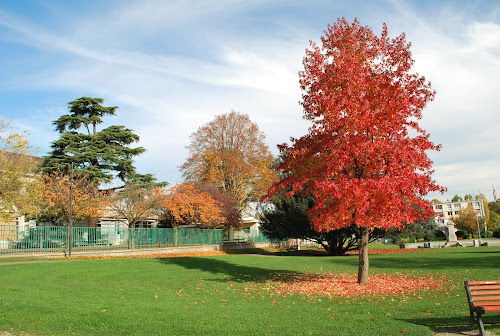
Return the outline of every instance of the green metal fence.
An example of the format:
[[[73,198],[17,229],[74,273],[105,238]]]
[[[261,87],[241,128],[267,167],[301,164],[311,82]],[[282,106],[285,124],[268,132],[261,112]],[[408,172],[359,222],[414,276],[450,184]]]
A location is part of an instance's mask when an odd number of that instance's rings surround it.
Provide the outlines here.
[[[116,250],[188,246],[219,245],[229,238],[223,229],[208,229],[186,228],[179,229],[169,228],[135,228],[131,229],[120,227],[104,227],[100,228],[80,227],[72,227],[71,248],[73,252],[84,251]],[[57,252],[64,252],[68,250],[68,227],[60,227],[40,226],[31,228],[13,225],[0,225],[0,254],[19,254]],[[271,242],[260,231],[240,230],[235,230],[232,235],[240,241],[253,242]]]

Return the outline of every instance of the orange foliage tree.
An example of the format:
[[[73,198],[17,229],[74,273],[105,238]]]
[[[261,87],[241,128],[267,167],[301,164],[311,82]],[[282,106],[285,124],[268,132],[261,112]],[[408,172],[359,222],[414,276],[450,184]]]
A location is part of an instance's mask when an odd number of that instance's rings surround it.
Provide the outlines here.
[[[197,183],[193,185],[198,191],[207,193],[216,201],[218,202],[221,210],[221,214],[225,221],[222,223],[224,227],[229,228],[238,228],[241,224],[241,214],[239,210],[235,199],[228,193],[215,187],[215,186],[208,184],[201,183]]]
[[[468,205],[465,209],[460,209],[458,218],[453,218],[453,222],[458,230],[459,230],[471,235],[474,233],[478,233],[479,228],[478,227],[478,220],[476,212],[472,206]]]
[[[276,174],[271,168],[273,157],[265,143],[265,137],[256,124],[251,121],[248,115],[233,111],[230,113],[217,116],[214,120],[204,125],[191,135],[191,142],[188,147],[189,153],[187,160],[180,168],[187,182],[198,182],[211,184],[221,190],[230,193],[237,202],[239,211],[244,210],[249,202],[256,201],[265,194],[271,183],[276,180]]]
[[[89,180],[79,175],[73,176],[72,182],[69,176],[60,171],[56,171],[48,175],[43,175],[43,195],[41,207],[45,213],[49,214],[54,217],[62,219],[68,224],[70,220],[70,193],[71,183],[73,188],[72,211],[72,216],[73,220],[87,220],[93,217],[99,217],[106,209],[109,204],[109,199],[103,192],[99,191],[97,186]]]
[[[287,153],[282,163],[276,167],[287,176],[270,188],[269,197],[280,191],[288,192],[289,197],[298,192],[310,193],[316,198],[316,204],[308,212],[316,231],[330,231],[355,225],[360,228],[358,282],[365,285],[368,281],[368,248],[369,232],[376,228],[400,228],[406,223],[412,223],[433,215],[432,204],[420,197],[432,191],[445,191],[432,180],[432,163],[424,151],[440,149],[429,140],[429,135],[417,123],[426,104],[434,98],[435,93],[428,82],[417,74],[410,73],[413,60],[404,34],[390,39],[385,24],[380,38],[368,27],[362,27],[356,19],[352,24],[341,18],[333,26],[329,26],[319,46],[312,42],[303,61],[304,71],[300,73],[300,85],[304,92],[302,104],[306,120],[313,122],[308,134],[299,139],[295,139],[292,146],[281,146],[281,150]]]
[[[206,192],[198,190],[192,185],[184,183],[173,186],[167,194],[162,203],[164,210],[164,215],[170,223],[172,227],[176,227],[181,224],[188,225],[199,225],[205,227],[216,227],[225,221],[219,203],[215,200]]]

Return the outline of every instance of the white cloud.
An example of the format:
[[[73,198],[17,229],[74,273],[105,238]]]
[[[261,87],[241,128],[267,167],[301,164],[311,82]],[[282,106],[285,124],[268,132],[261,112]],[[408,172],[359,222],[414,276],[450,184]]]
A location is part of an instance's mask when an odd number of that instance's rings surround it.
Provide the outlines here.
[[[0,25],[5,28],[10,42],[21,43],[39,54],[55,58],[57,62],[26,75],[19,75],[6,79],[12,89],[36,92],[62,92],[71,99],[84,95],[92,95],[105,98],[105,104],[120,106],[117,117],[108,122],[124,125],[135,130],[141,137],[141,144],[149,150],[136,163],[142,172],[155,172],[160,178],[174,183],[180,176],[176,168],[184,161],[190,134],[217,115],[234,109],[248,114],[266,134],[269,146],[275,151],[275,145],[304,134],[309,124],[303,120],[299,102],[301,95],[297,75],[309,39],[318,41],[324,27],[317,28],[317,17],[301,16],[300,24],[278,11],[285,5],[277,3],[267,22],[268,26],[259,27],[246,15],[262,10],[270,11],[268,3],[232,1],[217,2],[193,1],[183,2],[137,1],[120,3],[115,8],[108,3],[105,11],[83,13],[75,20],[66,19],[50,27],[0,11]],[[431,133],[432,140],[443,145],[443,151],[430,154],[434,160],[438,182],[448,187],[450,194],[487,190],[492,183],[500,185],[499,162],[494,160],[500,144],[500,104],[498,79],[500,75],[500,27],[497,21],[471,16],[470,11],[437,4],[425,11],[402,1],[380,2],[380,10],[365,15],[376,32],[383,22],[387,22],[390,34],[396,35],[404,31],[411,42],[416,71],[426,76],[437,91],[436,99],[424,112],[423,127]],[[45,107],[20,120],[40,142],[55,138],[50,122],[57,117]],[[330,22],[343,13],[332,3],[329,8],[313,3],[317,8],[316,15],[321,16],[326,10],[335,13]],[[305,6],[298,2],[291,5],[299,10]],[[66,17],[76,17],[68,8]]]

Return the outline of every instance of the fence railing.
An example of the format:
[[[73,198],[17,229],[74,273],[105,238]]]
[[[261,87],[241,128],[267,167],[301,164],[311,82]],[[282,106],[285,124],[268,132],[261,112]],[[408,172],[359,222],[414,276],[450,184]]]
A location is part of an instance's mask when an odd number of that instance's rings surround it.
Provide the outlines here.
[[[120,227],[112,228],[102,227],[72,227],[71,242],[68,242],[68,227],[39,226],[35,227],[25,227],[13,225],[0,225],[0,254],[22,254],[33,253],[66,252],[70,243],[73,252],[84,251],[119,250],[131,249],[213,245],[218,245],[229,239],[227,234],[221,229],[171,228],[135,228],[131,229]],[[239,241],[256,242],[272,242],[259,231],[241,230],[235,230],[233,237],[237,237]]]

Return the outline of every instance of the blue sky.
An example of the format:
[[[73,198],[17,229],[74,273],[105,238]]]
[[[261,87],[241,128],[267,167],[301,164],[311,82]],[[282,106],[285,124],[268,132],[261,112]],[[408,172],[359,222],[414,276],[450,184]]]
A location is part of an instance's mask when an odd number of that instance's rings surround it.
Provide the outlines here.
[[[41,156],[50,151],[50,143],[58,137],[51,122],[67,112],[67,102],[83,96],[105,98],[105,106],[120,106],[116,117],[107,118],[103,127],[115,124],[132,128],[141,138],[139,145],[149,150],[135,161],[140,173],[150,173],[173,184],[181,179],[178,168],[186,159],[190,134],[217,115],[234,110],[247,113],[266,135],[269,147],[276,154],[276,145],[305,134],[309,125],[303,118],[299,103],[301,96],[297,75],[309,40],[318,41],[328,25],[343,17],[351,21],[356,17],[379,34],[383,23],[387,23],[391,37],[405,32],[412,45],[415,71],[426,77],[437,91],[436,99],[426,108],[421,124],[430,134],[433,142],[443,144],[442,152],[429,154],[434,162],[436,180],[449,189],[442,200],[460,194],[484,192],[492,200],[492,183],[500,191],[500,3],[496,1],[176,1],[147,0],[133,1],[96,0],[84,1],[2,0],[0,4],[0,113],[13,121],[18,130],[29,132],[32,145],[39,147]]]

